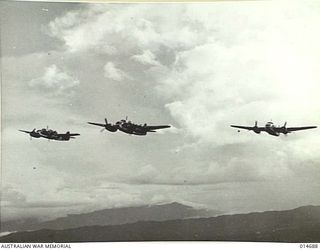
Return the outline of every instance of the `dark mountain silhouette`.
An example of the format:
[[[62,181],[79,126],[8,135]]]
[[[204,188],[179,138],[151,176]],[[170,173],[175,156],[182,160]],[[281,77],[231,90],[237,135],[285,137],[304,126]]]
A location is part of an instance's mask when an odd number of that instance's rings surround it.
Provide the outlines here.
[[[5,223],[1,223],[1,231],[6,232],[45,229],[64,229],[81,227],[85,226],[102,225],[115,225],[131,223],[141,221],[159,221],[190,218],[193,217],[205,217],[214,216],[222,212],[212,210],[198,209],[175,202],[169,204],[159,205],[128,207],[108,209],[105,209],[87,213],[77,214],[71,214],[67,216],[48,221],[40,222],[33,219],[26,220],[10,221]]]
[[[111,226],[95,226],[85,227],[63,230],[41,230],[30,232],[24,232],[14,233],[0,238],[0,242],[96,242],[119,241],[160,241],[199,240],[230,241],[296,242],[320,242],[320,206],[306,206],[291,210],[281,211],[272,211],[246,214],[226,215],[210,218],[185,219],[165,221],[142,221],[130,224]]]
[[[22,218],[24,219],[20,219],[4,221],[1,220],[0,227],[0,232],[6,232],[19,231],[23,231],[28,230],[31,226],[36,224],[40,222],[40,221],[34,218]]]

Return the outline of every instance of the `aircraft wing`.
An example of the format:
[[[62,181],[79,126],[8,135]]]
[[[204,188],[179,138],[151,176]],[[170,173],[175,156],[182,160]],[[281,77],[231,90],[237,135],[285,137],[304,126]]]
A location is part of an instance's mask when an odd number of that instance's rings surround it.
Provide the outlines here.
[[[78,136],[81,134],[77,133],[64,133],[62,134],[57,134],[54,136],[68,136],[66,135],[73,136]]]
[[[30,134],[31,132],[32,131],[19,130],[19,131]]]
[[[78,133],[70,133],[70,136],[80,136],[80,134]]]
[[[241,129],[252,130],[258,129],[260,131],[265,131],[265,127],[260,127],[254,128],[256,127],[243,126],[233,125],[229,125],[232,127]]]
[[[168,125],[160,125],[156,126],[146,126],[145,128],[149,131],[160,129],[170,128],[172,126]]]
[[[304,130],[309,129],[313,129],[318,127],[316,126],[307,126],[303,127],[291,127],[286,129],[291,132],[294,131]]]
[[[99,126],[104,127],[107,125],[105,124],[97,123],[89,122],[87,123],[89,124]]]

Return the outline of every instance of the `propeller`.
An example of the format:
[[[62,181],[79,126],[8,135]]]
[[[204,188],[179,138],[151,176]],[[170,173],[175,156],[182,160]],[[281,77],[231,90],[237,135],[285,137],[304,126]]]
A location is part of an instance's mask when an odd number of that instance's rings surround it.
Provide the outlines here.
[[[35,128],[29,133],[30,137],[30,142],[32,139],[31,133],[35,133],[36,132],[36,128]]]
[[[255,133],[260,134],[261,132],[258,127],[258,123],[259,122],[255,121],[255,126],[254,124],[253,130]]]
[[[108,124],[107,118],[103,119],[105,120],[106,127]],[[104,131],[105,129],[106,128],[102,128],[100,131],[100,133]]]
[[[284,132],[284,135],[287,136],[288,134],[288,132],[286,128],[287,122],[285,122],[282,128],[283,128]]]

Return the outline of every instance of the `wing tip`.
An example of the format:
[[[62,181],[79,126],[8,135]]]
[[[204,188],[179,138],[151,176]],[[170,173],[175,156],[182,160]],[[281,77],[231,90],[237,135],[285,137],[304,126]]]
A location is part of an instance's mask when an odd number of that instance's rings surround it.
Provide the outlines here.
[[[96,125],[96,123],[92,122],[86,122],[91,125]]]
[[[18,130],[18,131],[26,133],[30,133],[30,131],[20,130]]]
[[[78,133],[72,133],[74,134],[70,134],[70,136],[80,136],[80,134]]]
[[[169,125],[164,125],[159,129],[164,129],[171,128],[171,126]]]

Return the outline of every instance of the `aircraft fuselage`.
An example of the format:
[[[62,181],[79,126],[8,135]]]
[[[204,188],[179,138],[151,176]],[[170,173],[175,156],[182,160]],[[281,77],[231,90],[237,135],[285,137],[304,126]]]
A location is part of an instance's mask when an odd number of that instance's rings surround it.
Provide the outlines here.
[[[129,134],[137,135],[141,135],[142,136],[147,134],[147,131],[140,127],[132,123],[128,123],[124,122],[118,124],[118,129],[123,132]]]
[[[279,136],[280,134],[280,133],[275,131],[274,129],[275,127],[273,123],[272,122],[268,122],[265,126],[266,132],[271,135],[275,136]]]

